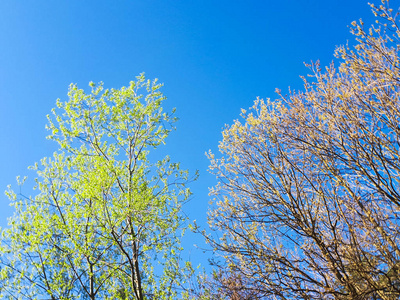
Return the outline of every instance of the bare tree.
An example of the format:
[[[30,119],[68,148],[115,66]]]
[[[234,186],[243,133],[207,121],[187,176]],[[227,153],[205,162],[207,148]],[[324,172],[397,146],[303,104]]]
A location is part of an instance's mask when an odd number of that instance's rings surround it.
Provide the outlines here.
[[[313,74],[311,80],[304,79],[304,92],[290,92],[287,97],[278,91],[280,99],[273,101],[257,100],[249,113],[242,111],[243,122],[237,120],[223,131],[223,140],[220,144],[221,157],[217,158],[210,151],[211,169],[218,179],[218,185],[212,189],[215,208],[210,214],[210,223],[212,228],[223,233],[221,238],[209,238],[210,242],[223,257],[228,265],[234,266],[234,273],[247,283],[244,288],[251,289],[257,288],[257,299],[398,299],[400,295],[400,76],[399,47],[400,29],[396,18],[398,14],[389,7],[389,1],[383,1],[383,6],[371,6],[379,24],[365,32],[362,21],[352,23],[352,31],[357,41],[355,47],[338,47],[336,51],[339,67],[332,65],[322,71],[317,63],[310,66]]]

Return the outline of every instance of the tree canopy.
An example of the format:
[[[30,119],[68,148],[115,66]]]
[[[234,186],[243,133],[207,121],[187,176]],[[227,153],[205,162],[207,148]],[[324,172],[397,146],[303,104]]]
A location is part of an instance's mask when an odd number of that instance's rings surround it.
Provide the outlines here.
[[[149,160],[149,151],[161,145],[171,130],[176,119],[173,114],[162,112],[162,102],[165,98],[160,90],[162,85],[155,80],[151,82],[141,74],[126,87],[118,89],[104,89],[102,84],[90,83],[91,93],[87,94],[75,85],[70,85],[67,102],[57,101],[57,107],[48,118],[49,138],[57,142],[61,148],[52,157],[46,158],[32,168],[37,172],[36,184],[37,194],[32,197],[17,194],[10,188],[7,193],[16,211],[7,228],[2,231],[1,256],[1,298],[20,299],[169,299],[179,297],[186,266],[180,257],[180,239],[187,225],[186,218],[181,211],[182,206],[191,194],[186,185],[189,179],[187,171],[182,171],[177,163],[171,163],[168,157],[154,163]]]
[[[371,5],[378,23],[366,31],[361,20],[352,24],[352,32],[356,39],[355,46],[339,46],[335,53],[337,62],[322,70],[317,62],[310,65],[312,72],[311,79],[304,78],[304,91],[291,91],[287,96],[278,91],[280,98],[276,100],[257,99],[249,112],[242,111],[243,121],[237,120],[223,131],[219,157],[210,152],[211,170],[219,181],[211,192],[215,196],[214,208],[209,217],[211,227],[221,233],[221,238],[208,238],[216,251],[224,258],[231,275],[222,274],[218,281],[221,285],[219,297],[229,299],[228,291],[255,293],[253,299],[398,299],[400,295],[400,74],[399,48],[400,30],[397,18],[399,14],[391,9],[387,1],[378,7]]]

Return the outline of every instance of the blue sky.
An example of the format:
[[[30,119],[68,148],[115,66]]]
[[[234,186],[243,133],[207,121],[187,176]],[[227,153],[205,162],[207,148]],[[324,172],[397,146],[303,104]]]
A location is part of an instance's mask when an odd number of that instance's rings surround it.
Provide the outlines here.
[[[208,161],[204,153],[210,149],[216,152],[223,127],[239,117],[240,108],[249,108],[256,97],[275,99],[275,87],[287,92],[288,86],[299,90],[302,82],[299,76],[309,73],[303,62],[320,59],[322,65],[328,65],[332,59],[335,46],[353,40],[348,27],[352,21],[361,18],[368,24],[374,20],[366,0],[333,0],[227,1],[223,0],[181,1],[85,1],[1,0],[0,5],[0,141],[0,189],[5,191],[7,184],[15,184],[16,175],[35,176],[26,168],[56,150],[56,144],[45,139],[46,116],[55,105],[56,99],[66,100],[67,87],[72,81],[85,89],[89,81],[103,81],[106,87],[118,88],[129,83],[138,73],[145,72],[148,78],[157,78],[166,85],[162,90],[168,99],[165,103],[166,110],[176,107],[179,120],[176,131],[171,134],[161,152],[169,154],[173,161],[180,161],[183,168],[200,172],[200,179],[191,185],[194,195],[185,210],[189,217],[204,226],[209,202],[208,188],[215,183],[214,178],[207,173]],[[0,196],[0,226],[6,226],[6,220],[12,213],[5,196]],[[187,244],[198,243],[196,236],[191,236]],[[29,189],[23,192],[28,195],[32,193]]]

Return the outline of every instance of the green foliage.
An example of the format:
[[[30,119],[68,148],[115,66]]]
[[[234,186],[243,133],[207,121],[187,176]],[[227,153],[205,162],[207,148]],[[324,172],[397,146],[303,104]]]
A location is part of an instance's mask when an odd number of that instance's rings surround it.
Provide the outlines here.
[[[9,221],[9,228],[2,231],[1,258],[2,268],[0,273],[2,284],[1,297],[13,299],[121,299],[169,299],[178,297],[178,288],[183,282],[183,273],[180,267],[180,240],[185,228],[186,219],[180,212],[182,205],[191,194],[186,187],[189,172],[180,170],[179,164],[171,163],[168,157],[152,164],[148,158],[149,151],[164,143],[176,120],[173,114],[163,113],[161,105],[165,98],[160,91],[161,84],[147,80],[142,74],[128,86],[117,89],[104,89],[102,84],[90,83],[92,93],[88,94],[74,85],[70,85],[67,102],[57,101],[57,107],[48,118],[49,139],[56,141],[61,148],[50,158],[44,158],[32,168],[37,172],[36,185],[38,192],[34,198],[18,195],[10,189],[6,192],[17,213]]]

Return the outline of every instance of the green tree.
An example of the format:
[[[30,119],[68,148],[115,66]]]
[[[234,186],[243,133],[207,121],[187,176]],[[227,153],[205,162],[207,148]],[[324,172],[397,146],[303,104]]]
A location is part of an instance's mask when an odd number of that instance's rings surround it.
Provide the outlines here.
[[[279,93],[280,99],[267,101],[257,100],[249,113],[243,111],[244,122],[238,120],[223,131],[223,139],[220,144],[221,158],[209,153],[212,172],[217,176],[219,184],[211,191],[215,196],[215,208],[210,215],[211,226],[223,234],[221,238],[209,238],[216,251],[224,257],[235,278],[240,278],[241,290],[257,291],[257,299],[399,299],[400,295],[400,65],[399,49],[400,29],[397,18],[399,14],[390,8],[386,0],[378,7],[371,5],[378,24],[365,31],[362,22],[353,22],[352,31],[356,38],[355,46],[338,47],[336,53],[339,67],[332,65],[321,71],[318,64],[311,65],[312,79],[304,79],[304,90],[286,95]]]
[[[128,86],[117,89],[104,89],[102,84],[90,83],[91,93],[87,94],[75,85],[71,85],[68,94],[69,100],[64,103],[59,100],[49,119],[48,128],[51,132],[49,138],[57,142],[61,148],[50,158],[45,158],[33,167],[37,174],[36,182],[37,196],[26,197],[9,189],[7,193],[16,211],[7,228],[2,231],[1,254],[1,298],[24,299],[175,299],[184,280],[180,241],[187,224],[181,209],[191,192],[185,187],[189,180],[187,171],[181,171],[178,163],[171,163],[168,156],[154,164],[148,160],[149,151],[161,145],[171,130],[176,119],[173,114],[163,113],[161,105],[164,97],[160,90],[161,84],[147,80],[142,74]]]

